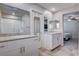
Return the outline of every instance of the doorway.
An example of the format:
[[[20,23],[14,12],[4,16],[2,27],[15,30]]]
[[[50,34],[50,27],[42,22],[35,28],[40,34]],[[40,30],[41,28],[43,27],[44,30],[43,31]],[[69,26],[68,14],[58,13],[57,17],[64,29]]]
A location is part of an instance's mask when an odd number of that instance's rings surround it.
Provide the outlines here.
[[[64,18],[64,39],[63,37],[64,42],[64,46],[70,50],[72,50],[70,51],[76,55],[78,55],[78,35],[79,29],[78,31],[79,19],[79,12],[74,12],[70,13],[64,14],[63,18],[64,16],[63,20]]]

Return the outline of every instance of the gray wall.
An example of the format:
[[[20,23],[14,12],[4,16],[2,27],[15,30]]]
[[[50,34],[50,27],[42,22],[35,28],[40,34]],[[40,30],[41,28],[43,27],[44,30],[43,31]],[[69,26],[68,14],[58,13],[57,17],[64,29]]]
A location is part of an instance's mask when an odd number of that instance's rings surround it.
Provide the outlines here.
[[[64,23],[64,32],[67,32],[72,34],[72,38],[76,38],[77,40],[78,36],[78,28],[77,30],[78,26],[78,22],[76,21],[69,21],[65,20]]]

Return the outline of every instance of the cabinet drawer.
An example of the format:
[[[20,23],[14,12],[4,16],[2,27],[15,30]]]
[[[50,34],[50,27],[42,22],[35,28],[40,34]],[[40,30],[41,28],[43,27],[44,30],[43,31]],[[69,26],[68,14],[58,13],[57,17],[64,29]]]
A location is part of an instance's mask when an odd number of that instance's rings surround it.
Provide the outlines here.
[[[8,50],[10,51],[5,51],[1,53],[0,52],[0,56],[21,56],[20,49],[21,48],[15,48],[17,49]]]
[[[38,48],[41,48],[39,46],[39,42],[38,38],[29,38],[31,39],[27,39],[23,42],[25,45],[25,55],[28,56],[34,56],[38,55]]]

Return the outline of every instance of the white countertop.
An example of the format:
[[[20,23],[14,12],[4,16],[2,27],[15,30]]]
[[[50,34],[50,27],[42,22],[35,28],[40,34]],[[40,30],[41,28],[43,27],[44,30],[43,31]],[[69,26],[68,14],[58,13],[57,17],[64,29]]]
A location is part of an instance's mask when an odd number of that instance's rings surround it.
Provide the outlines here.
[[[5,41],[10,41],[22,39],[26,38],[24,39],[35,37],[39,37],[36,35],[18,35],[16,36],[4,36],[0,37],[0,42]]]
[[[54,32],[50,31],[52,32],[45,32],[45,34],[53,34],[62,33],[60,31],[56,31]]]

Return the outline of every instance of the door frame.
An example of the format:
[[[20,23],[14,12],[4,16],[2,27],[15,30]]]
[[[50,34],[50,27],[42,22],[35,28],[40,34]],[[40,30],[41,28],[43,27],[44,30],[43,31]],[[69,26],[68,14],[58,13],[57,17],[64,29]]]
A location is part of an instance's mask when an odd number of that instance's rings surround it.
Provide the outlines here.
[[[62,24],[63,36],[63,46],[64,44],[64,15],[70,13],[79,12],[79,11],[75,10],[73,11],[72,11],[62,14]]]

